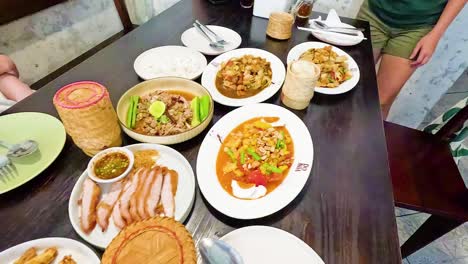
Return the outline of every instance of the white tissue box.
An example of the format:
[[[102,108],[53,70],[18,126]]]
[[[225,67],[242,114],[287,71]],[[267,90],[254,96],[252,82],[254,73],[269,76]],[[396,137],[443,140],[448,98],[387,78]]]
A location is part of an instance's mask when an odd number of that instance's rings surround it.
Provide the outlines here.
[[[255,0],[254,2],[253,13],[254,16],[265,18],[269,18],[270,14],[273,12],[288,12],[292,4],[296,0]]]

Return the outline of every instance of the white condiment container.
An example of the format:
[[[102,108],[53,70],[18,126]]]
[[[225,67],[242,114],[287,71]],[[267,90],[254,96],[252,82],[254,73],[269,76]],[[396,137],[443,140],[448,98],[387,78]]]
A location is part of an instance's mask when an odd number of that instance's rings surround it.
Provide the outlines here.
[[[254,2],[253,13],[254,16],[265,18],[269,18],[269,17],[272,12],[288,12],[290,8],[292,3],[296,1],[294,0],[255,0]]]

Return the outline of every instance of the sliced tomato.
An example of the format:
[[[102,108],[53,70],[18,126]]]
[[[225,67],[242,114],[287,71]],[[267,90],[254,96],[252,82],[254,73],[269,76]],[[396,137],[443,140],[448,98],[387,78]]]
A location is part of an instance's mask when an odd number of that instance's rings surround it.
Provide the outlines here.
[[[254,170],[247,175],[248,182],[251,183],[255,184],[256,186],[261,185],[266,186],[267,182],[266,176],[263,174],[262,174],[260,170]]]
[[[280,181],[283,177],[283,174],[281,173],[273,173],[269,175],[270,177],[268,178],[268,182]]]

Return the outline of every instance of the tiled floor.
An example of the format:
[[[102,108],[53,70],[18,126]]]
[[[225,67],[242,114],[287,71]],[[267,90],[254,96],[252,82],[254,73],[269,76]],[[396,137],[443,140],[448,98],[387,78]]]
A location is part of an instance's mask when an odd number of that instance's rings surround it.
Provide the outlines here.
[[[403,263],[408,264],[468,264],[468,223],[464,224],[422,249],[405,259]],[[447,93],[436,105],[426,117],[420,128],[425,126],[460,100],[468,96],[468,70],[462,76]],[[396,212],[400,244],[407,240],[410,235],[414,233],[417,229],[430,215],[405,209],[397,208]],[[466,184],[468,185],[468,160],[465,160],[460,163],[459,167]]]

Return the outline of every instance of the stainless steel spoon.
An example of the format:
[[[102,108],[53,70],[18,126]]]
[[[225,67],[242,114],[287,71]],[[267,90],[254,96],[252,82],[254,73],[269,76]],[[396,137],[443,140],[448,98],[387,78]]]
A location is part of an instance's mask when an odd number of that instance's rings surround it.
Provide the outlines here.
[[[347,33],[359,31],[360,31],[362,32],[366,30],[363,28],[353,28],[337,27],[333,27],[329,26],[324,23],[320,21],[314,20],[314,24],[320,29],[325,30],[331,31],[330,30],[347,32]]]
[[[217,239],[205,238],[199,242],[199,251],[205,264],[244,264],[243,260],[239,253],[231,246],[225,242]]]
[[[36,141],[32,140],[26,140],[17,144],[10,144],[4,141],[0,141],[0,146],[1,146],[8,149],[8,151],[6,155],[11,158],[17,158],[29,155],[35,152],[38,148],[38,144]]]

